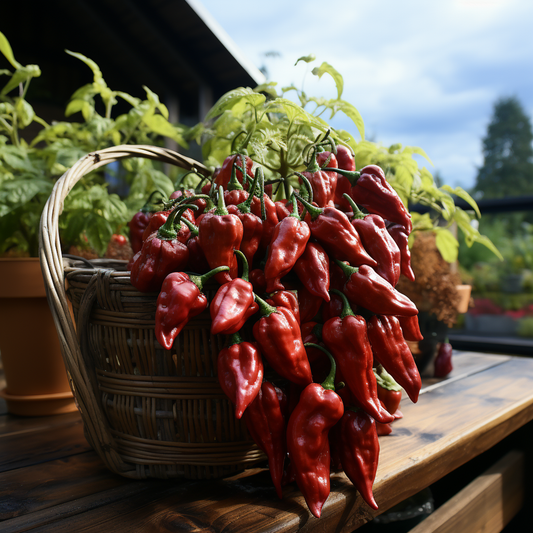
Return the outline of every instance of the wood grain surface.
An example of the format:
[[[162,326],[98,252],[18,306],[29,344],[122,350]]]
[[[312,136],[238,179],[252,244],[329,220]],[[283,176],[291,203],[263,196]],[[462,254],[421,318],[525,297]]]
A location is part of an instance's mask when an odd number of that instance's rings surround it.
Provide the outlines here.
[[[376,515],[433,483],[466,462],[487,450],[533,418],[533,359],[466,353],[454,354],[454,370],[447,380],[428,380],[424,382],[425,391],[415,406],[405,397],[401,407],[405,417],[393,423],[393,434],[380,438],[380,463],[374,488],[379,511],[371,511],[343,474],[333,474],[330,495],[319,520],[310,514],[296,485],[285,486],[283,500],[278,500],[266,469],[261,469],[225,480],[198,481],[127,480],[109,472],[84,440],[81,420],[77,414],[25,419],[6,415],[0,415],[0,532],[38,531],[43,532],[177,532],[204,531],[232,533],[313,531],[330,532],[349,532],[359,527]]]

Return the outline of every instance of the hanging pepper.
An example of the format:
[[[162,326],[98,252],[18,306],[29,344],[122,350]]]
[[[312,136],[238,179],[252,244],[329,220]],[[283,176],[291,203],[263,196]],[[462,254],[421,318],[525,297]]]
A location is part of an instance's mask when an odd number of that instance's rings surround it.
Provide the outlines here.
[[[401,388],[391,375],[385,370],[380,363],[374,370],[377,384],[378,397],[383,404],[386,410],[393,415],[395,419],[403,417],[403,415],[397,416],[402,396]]]
[[[403,225],[409,235],[412,229],[411,216],[397,193],[387,181],[384,173],[382,169],[375,165],[369,165],[362,168],[360,172],[352,172],[340,169],[336,172],[348,178],[352,183],[352,187],[350,191],[350,196],[354,199],[356,203],[362,206],[371,213],[377,214],[390,221]]]
[[[350,205],[343,196],[343,194],[350,194],[351,182],[344,176],[338,174],[337,179],[337,183],[335,193],[335,204],[338,205],[340,209],[346,212],[350,211]],[[336,156],[338,164],[338,168],[352,172],[356,170],[355,158],[350,149],[342,145],[336,145]]]
[[[141,251],[135,256],[131,269],[130,281],[133,286],[142,292],[154,292],[159,290],[166,276],[172,272],[183,270],[187,267],[189,259],[189,251],[186,245],[177,238],[178,233],[174,227],[174,221],[177,215],[178,221],[182,212],[191,206],[183,205],[177,207],[170,215],[165,223],[157,232],[152,234],[144,241]]]
[[[219,352],[217,362],[218,379],[223,391],[235,406],[235,416],[239,420],[251,402],[255,399],[261,388],[264,370],[261,356],[256,346],[252,343],[244,341],[238,333],[234,333],[229,339],[228,345]]]
[[[423,340],[424,337],[421,333],[418,318],[418,316],[406,317],[398,316],[403,335],[405,340],[415,342]]]
[[[415,282],[415,275],[411,266],[411,255],[408,242],[409,235],[406,231],[405,227],[399,224],[387,224],[387,230],[399,248],[401,256],[401,273],[409,280]]]
[[[241,277],[235,278],[219,287],[210,305],[211,325],[211,332],[213,335],[222,334],[230,335],[238,332],[244,325],[248,318],[258,311],[259,307],[254,300],[253,286],[248,279],[248,264],[243,253],[236,249],[234,253],[240,257],[243,267],[243,272]]]
[[[439,378],[445,377],[452,372],[453,368],[452,359],[453,349],[451,345],[446,338],[446,341],[440,345],[434,365],[434,377]]]
[[[275,372],[292,382],[305,386],[313,381],[310,366],[302,340],[299,326],[292,312],[284,307],[272,307],[255,294],[256,301],[259,305],[261,317],[253,326],[253,335],[259,346],[261,352]]]
[[[254,197],[254,193],[256,189],[260,171],[256,171],[253,183],[250,187],[248,192],[243,191],[246,196],[244,200],[236,205],[227,205],[228,213],[238,216],[242,223],[243,227],[243,237],[241,242],[240,249],[245,255],[249,265],[252,265],[253,260],[260,244],[263,231],[263,222],[260,217],[251,212],[251,204]]]
[[[155,320],[155,333],[157,341],[167,350],[171,349],[175,339],[189,320],[206,309],[208,304],[207,298],[202,292],[203,284],[211,277],[219,272],[229,269],[225,266],[221,266],[201,276],[192,275],[181,272],[173,272],[167,276],[163,282],[157,301]]]
[[[302,203],[309,212],[310,216],[308,223],[312,235],[324,248],[332,258],[350,262],[350,264],[376,266],[376,261],[367,253],[362,244],[359,236],[346,214],[334,207],[317,208],[299,196],[297,196],[298,200]]]
[[[409,347],[404,339],[398,319],[393,316],[385,316],[375,315],[368,322],[368,335],[372,348],[373,353],[375,358],[395,380],[400,386],[404,388],[413,403],[417,402],[419,393],[421,388],[421,378],[412,354]]]
[[[302,392],[298,403],[291,415],[287,427],[287,447],[296,481],[312,514],[316,517],[320,517],[322,508],[330,493],[330,450],[328,436],[330,430],[343,416],[344,408],[342,400],[335,392],[334,382],[336,367],[334,359],[328,351],[317,345],[312,345],[313,348],[323,350],[331,360],[331,369],[329,374],[322,384],[310,383]]]
[[[339,423],[335,428],[335,436],[342,467],[347,476],[357,489],[367,504],[376,511],[378,507],[373,495],[372,488],[377,471],[380,447],[375,420],[362,409],[350,407],[345,409],[344,414]]]
[[[141,209],[133,216],[128,225],[130,231],[129,236],[133,252],[135,254],[141,250],[143,241],[143,234],[148,225],[151,218],[154,213],[160,210],[160,203],[153,202],[154,197],[158,194],[162,196],[164,195],[159,190],[155,190],[149,197],[147,201]]]
[[[269,293],[278,290],[283,290],[284,288],[280,281],[281,278],[289,273],[293,267],[295,263],[304,252],[308,241],[310,237],[310,229],[306,222],[302,221],[299,217],[296,205],[296,201],[293,200],[293,211],[290,216],[278,223],[274,230],[268,252],[264,270],[267,285],[266,289]]]
[[[227,188],[232,176],[232,172],[236,169],[236,178],[241,185],[243,184],[243,174],[242,170],[245,166],[247,177],[253,179],[253,174],[252,170],[253,162],[247,155],[237,153],[233,155],[226,157],[218,173],[214,178],[214,182],[218,188],[221,186],[225,189]]]
[[[298,297],[296,291],[290,290],[280,290],[271,294],[266,301],[269,305],[276,307],[284,307],[290,310],[293,314],[299,326],[300,323],[300,315]]]
[[[212,212],[205,213],[199,223],[199,241],[208,263],[211,268],[223,265],[229,266],[229,272],[222,272],[215,277],[216,281],[220,284],[227,283],[238,276],[238,264],[234,253],[234,249],[239,249],[243,236],[243,226],[241,220],[235,215],[228,213],[224,203],[224,196],[222,187],[220,187],[218,197],[218,206],[216,210]]]
[[[342,269],[347,277],[347,281],[344,286],[343,291],[350,301],[372,312],[384,315],[411,316],[417,315],[418,311],[416,307],[408,297],[399,292],[383,278],[376,273],[374,269],[366,265],[362,265],[359,267],[353,267],[336,260],[336,262]]]
[[[306,247],[303,253],[294,265],[294,271],[302,283],[310,293],[328,302],[330,298],[329,291],[330,282],[329,267],[329,258],[324,249],[321,245],[315,242],[309,242]]]
[[[390,283],[394,288],[398,282],[400,277],[401,261],[401,254],[398,246],[387,230],[383,218],[379,215],[373,214],[369,214],[365,216],[350,197],[346,195],[345,199],[350,203],[354,217],[351,222],[361,238],[363,245],[371,257],[377,261],[376,272]]]
[[[351,309],[347,299],[342,292],[333,289],[332,292],[338,295],[343,299],[344,307],[341,316],[332,318],[325,323],[322,329],[322,338],[327,347],[332,353],[340,369],[343,379],[360,406],[373,417],[383,423],[391,422],[395,418],[381,407],[377,394],[377,388],[376,379],[373,370],[373,357],[371,345],[368,339],[366,321],[360,316],[356,316]]]
[[[337,160],[334,154],[330,152],[324,151],[319,153],[314,153],[306,170],[303,175],[309,182],[312,188],[313,195],[313,199],[319,207],[334,206],[335,193],[337,182],[337,173],[332,170],[326,170],[338,168]],[[300,183],[303,183],[301,176],[300,177]]]
[[[269,382],[264,381],[257,395],[244,412],[244,418],[249,434],[260,449],[264,451],[268,458],[269,469],[273,483],[279,498],[282,498],[282,482],[286,452],[286,422],[283,413],[283,404],[287,402],[282,391]]]

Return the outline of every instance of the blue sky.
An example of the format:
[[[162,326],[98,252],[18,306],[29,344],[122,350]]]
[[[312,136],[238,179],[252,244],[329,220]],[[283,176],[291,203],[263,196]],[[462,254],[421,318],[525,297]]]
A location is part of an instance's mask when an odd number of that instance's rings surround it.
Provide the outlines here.
[[[336,89],[330,77],[324,76],[319,81],[307,71],[327,61],[343,75],[345,84],[343,97],[357,107],[365,122],[367,138],[389,145],[397,142],[423,148],[435,164],[430,170],[439,172],[445,183],[470,189],[474,184],[478,166],[482,164],[482,141],[496,100],[501,97],[517,96],[530,118],[533,113],[533,0],[339,0],[335,2],[290,0],[262,2],[235,0],[201,0],[202,4],[250,61],[257,66],[266,65],[271,80],[278,81],[281,86],[294,84],[305,89],[310,95],[333,97]],[[358,139],[355,127],[346,119],[336,119],[332,126],[350,130]],[[317,58],[314,63],[293,65],[298,58],[313,53]],[[282,57],[268,58],[264,54],[277,51]]]

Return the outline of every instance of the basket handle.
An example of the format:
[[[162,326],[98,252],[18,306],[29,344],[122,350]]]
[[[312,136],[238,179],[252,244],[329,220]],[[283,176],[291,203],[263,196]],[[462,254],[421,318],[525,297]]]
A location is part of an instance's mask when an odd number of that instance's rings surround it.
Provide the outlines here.
[[[128,469],[114,449],[105,416],[99,408],[86,371],[75,327],[70,314],[65,288],[63,264],[59,234],[59,217],[63,210],[64,200],[77,182],[90,172],[110,163],[131,157],[142,157],[172,164],[188,170],[196,169],[200,174],[209,175],[209,170],[199,162],[168,149],[153,146],[135,145],[122,145],[90,153],[76,162],[56,183],[42,213],[39,231],[39,257],[48,300],[58,335],[61,349],[71,387],[75,392],[75,396],[79,409],[84,415],[85,433],[90,443],[113,471],[119,471]]]

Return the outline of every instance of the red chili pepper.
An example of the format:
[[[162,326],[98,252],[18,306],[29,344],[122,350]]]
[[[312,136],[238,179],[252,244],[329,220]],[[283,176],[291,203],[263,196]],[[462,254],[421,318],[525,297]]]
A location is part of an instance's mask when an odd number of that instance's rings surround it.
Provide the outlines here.
[[[313,195],[313,199],[319,207],[334,206],[335,193],[337,182],[337,173],[326,169],[335,169],[338,167],[337,160],[334,154],[330,152],[324,151],[313,156],[307,170],[302,174],[308,180],[312,188]],[[304,181],[300,178],[300,184]]]
[[[173,226],[176,215],[180,215],[188,205],[177,207],[168,218],[164,225],[155,233],[151,234],[144,242],[141,251],[134,257],[130,277],[131,284],[141,292],[154,292],[160,289],[164,279],[172,272],[183,270],[187,267],[189,259],[188,247],[176,238],[178,234]]]
[[[375,268],[376,272],[390,283],[394,287],[398,283],[400,276],[401,264],[401,255],[398,246],[386,229],[385,222],[380,215],[372,214],[364,215],[353,201],[347,194],[346,199],[351,204],[353,215],[352,224],[357,231],[361,238],[363,245],[369,254],[376,260],[377,264]]]
[[[340,261],[336,261],[338,265],[342,268],[347,278],[343,291],[350,301],[374,313],[385,315],[408,316],[413,316],[418,314],[418,310],[412,301],[406,296],[396,290],[393,286],[380,276],[370,267],[366,265],[362,265],[359,267],[352,267]]]
[[[287,447],[296,481],[303,495],[310,510],[316,518],[320,517],[322,508],[330,493],[330,450],[328,436],[330,430],[343,416],[344,408],[342,400],[335,392],[334,378],[335,374],[335,362],[331,354],[317,345],[312,346],[327,352],[331,362],[331,371],[322,384],[310,383],[301,393],[299,402],[290,417],[287,427]]]
[[[264,175],[261,167],[257,167],[260,174],[259,186],[260,184],[260,192],[259,199],[252,201],[251,208],[252,213],[253,213],[261,218],[263,222],[263,231],[259,251],[260,253],[264,254],[271,242],[274,231],[280,221],[277,215],[276,205],[268,195],[264,193],[265,188],[264,183]]]
[[[308,242],[308,243],[303,253],[294,265],[294,271],[302,283],[311,294],[321,298],[327,302],[330,300],[329,289],[330,285],[329,258],[324,249],[321,245],[315,242]]]
[[[360,406],[374,418],[383,423],[393,422],[394,417],[383,408],[378,400],[376,379],[373,370],[373,357],[371,345],[368,339],[366,321],[360,316],[356,316],[351,309],[345,296],[339,291],[334,289],[331,291],[343,298],[344,308],[340,317],[332,318],[325,323],[322,329],[322,338],[327,347],[332,353],[343,377],[343,379]]]
[[[287,308],[270,306],[256,294],[255,298],[260,308],[261,318],[253,325],[253,335],[258,344],[263,355],[276,373],[292,382],[305,386],[312,382],[312,375],[306,352],[304,348],[298,323],[292,312]]]
[[[197,273],[206,273],[210,268],[204,253],[199,242],[199,228],[185,219],[181,221],[187,225],[190,231],[190,236],[186,243],[186,245],[189,250],[189,266],[188,268]]]
[[[419,341],[424,339],[423,335],[421,333],[419,325],[418,316],[407,317],[399,316],[396,318],[398,318],[405,340],[414,342]]]
[[[254,300],[253,286],[248,280],[248,265],[245,256],[238,250],[234,251],[241,259],[243,266],[243,270],[242,277],[235,278],[219,287],[210,305],[211,325],[211,332],[213,335],[222,334],[230,335],[236,333],[241,330],[248,318],[258,311],[259,307]]]
[[[341,316],[344,306],[343,300],[339,295],[333,294],[329,302],[325,302],[322,304],[321,311],[322,320],[325,322],[332,318]]]
[[[143,234],[148,225],[153,213],[159,211],[160,207],[160,204],[153,201],[154,196],[157,194],[162,195],[161,191],[157,190],[152,192],[144,206],[134,215],[128,224],[130,232],[129,236],[133,252],[135,254],[141,250],[143,241]]]
[[[190,275],[183,272],[173,272],[167,276],[163,282],[157,301],[155,321],[155,334],[158,341],[167,351],[171,349],[175,339],[189,320],[206,309],[208,304],[207,298],[201,291],[206,280],[220,271],[227,270],[227,267],[219,267],[201,276]]]
[[[351,264],[359,266],[365,264],[365,265],[376,266],[376,261],[367,253],[362,244],[359,236],[346,214],[334,207],[317,208],[305,200],[298,196],[298,200],[302,203],[309,212],[311,218],[308,222],[313,238],[320,243],[332,258],[347,261]]]
[[[217,361],[218,379],[223,391],[235,406],[235,416],[239,420],[247,408],[260,391],[264,372],[262,359],[259,351],[253,343],[243,341],[239,334],[235,333],[229,338],[228,345],[219,352]]]
[[[411,260],[411,255],[408,242],[409,237],[404,226],[397,224],[391,224],[387,226],[387,230],[399,248],[401,256],[401,273],[411,281],[415,282],[415,275],[410,264]]]
[[[246,169],[246,175],[253,180],[253,171],[252,173],[253,162],[249,157],[239,153],[226,157],[222,165],[222,166],[217,174],[214,178],[214,183],[219,187],[221,186],[225,189],[227,189],[233,172],[236,170],[236,178],[241,185],[243,182],[243,175],[242,170],[245,165]]]
[[[258,446],[264,451],[268,458],[269,469],[273,483],[279,497],[282,498],[282,482],[286,449],[286,422],[283,413],[283,404],[287,402],[283,397],[283,392],[268,381],[264,381],[259,392],[254,400],[244,412],[244,419],[251,437]]]
[[[300,314],[300,319],[301,323],[310,321],[314,319],[318,313],[324,301],[321,297],[316,296],[310,293],[305,286],[299,286],[298,289],[298,299]]]
[[[169,199],[171,200],[176,199],[185,199],[186,203],[192,204],[197,206],[198,210],[194,212],[195,218],[196,218],[202,214],[206,208],[208,204],[208,199],[206,194],[196,195],[194,190],[191,189],[187,190],[180,190],[174,191],[171,195]],[[195,170],[183,175],[182,180],[188,173],[193,173],[197,174]],[[188,219],[192,222],[195,220]],[[209,184],[210,189],[211,184]]]
[[[453,349],[450,343],[446,340],[445,342],[440,345],[434,365],[434,377],[439,378],[447,377],[446,376],[453,371],[452,357],[453,353]]]
[[[293,213],[278,223],[274,230],[268,252],[264,270],[267,285],[266,289],[269,293],[279,290],[285,289],[279,280],[289,273],[293,268],[295,263],[305,250],[308,241],[310,237],[310,232],[309,227],[306,222],[300,220],[297,210],[295,201],[293,201]]]
[[[375,420],[362,409],[346,408],[340,422],[335,429],[335,436],[343,469],[347,476],[360,493],[365,502],[376,511],[378,507],[373,495],[372,488],[377,471],[380,447]]]
[[[215,277],[218,283],[222,284],[230,281],[238,276],[238,264],[234,253],[234,249],[239,249],[243,236],[243,226],[241,220],[235,215],[228,213],[224,203],[224,198],[223,189],[219,187],[218,206],[215,211],[204,214],[199,224],[199,241],[206,258],[211,268],[224,265],[229,266],[229,272],[222,272]]]
[[[264,276],[264,272],[261,268],[257,268],[250,271],[249,276],[250,281],[254,288],[254,292],[263,294],[266,290],[266,281]]]
[[[343,196],[343,194],[350,194],[351,182],[344,176],[338,174],[335,192],[335,203],[345,212],[350,211],[350,205]],[[338,164],[338,168],[353,172],[356,170],[355,158],[350,149],[342,145],[336,145],[336,156]]]
[[[379,214],[386,219],[404,226],[408,235],[412,229],[411,215],[396,192],[388,182],[382,169],[375,165],[367,165],[359,172],[351,172],[340,169],[336,172],[347,177],[352,183],[350,194],[357,204],[362,206],[371,213]]]
[[[379,365],[373,370],[376,377],[378,397],[383,404],[386,410],[397,418],[396,413],[398,412],[402,396],[401,388],[391,375],[384,369],[382,365]]]
[[[269,305],[276,307],[284,307],[290,310],[293,314],[299,326],[300,323],[300,315],[298,297],[296,291],[290,290],[280,290],[271,294],[270,297],[266,300]]]
[[[421,388],[421,378],[412,354],[409,347],[404,339],[398,319],[393,316],[383,316],[375,315],[368,322],[368,335],[372,348],[373,353],[375,358],[395,380],[399,385],[403,387],[413,402],[417,402],[419,393]]]

